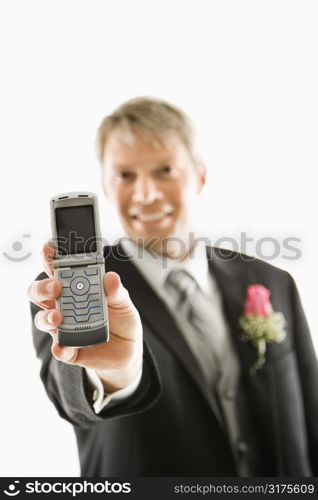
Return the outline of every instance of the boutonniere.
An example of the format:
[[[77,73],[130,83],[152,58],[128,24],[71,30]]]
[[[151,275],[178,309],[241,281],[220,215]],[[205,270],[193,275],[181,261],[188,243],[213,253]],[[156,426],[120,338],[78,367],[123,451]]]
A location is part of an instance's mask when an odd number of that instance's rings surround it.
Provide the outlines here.
[[[274,312],[269,298],[271,291],[262,285],[257,284],[248,286],[244,312],[239,319],[239,324],[242,330],[242,340],[251,342],[256,350],[257,358],[255,363],[251,368],[251,373],[255,374],[257,370],[261,368],[265,362],[266,348],[267,342],[281,342],[285,339],[286,335],[285,327],[286,323],[284,316],[281,312]]]

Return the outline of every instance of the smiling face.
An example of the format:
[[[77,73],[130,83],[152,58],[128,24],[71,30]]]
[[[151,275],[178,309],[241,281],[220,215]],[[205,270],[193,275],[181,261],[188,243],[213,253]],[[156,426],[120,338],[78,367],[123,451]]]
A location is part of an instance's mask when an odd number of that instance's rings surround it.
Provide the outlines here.
[[[132,142],[123,141],[119,133],[114,131],[110,136],[106,144],[102,169],[102,181],[105,194],[116,206],[123,226],[127,235],[140,245],[144,246],[151,245],[151,249],[159,254],[168,254],[173,257],[172,247],[169,243],[169,253],[167,249],[168,238],[180,238],[187,243],[191,220],[191,209],[194,199],[201,189],[205,182],[205,168],[201,165],[195,165],[189,153],[177,135],[171,134],[165,144],[155,144],[139,135],[134,135]]]

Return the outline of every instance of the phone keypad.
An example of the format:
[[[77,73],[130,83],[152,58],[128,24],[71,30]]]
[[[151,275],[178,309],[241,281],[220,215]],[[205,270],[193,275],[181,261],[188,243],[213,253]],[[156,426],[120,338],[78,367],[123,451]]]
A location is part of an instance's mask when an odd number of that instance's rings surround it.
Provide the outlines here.
[[[100,287],[102,286],[100,270],[97,266],[84,269],[62,270],[58,271],[58,277],[62,282],[62,293],[60,297],[60,309],[63,314],[63,323],[68,325],[86,323],[93,321],[98,321],[103,319]]]

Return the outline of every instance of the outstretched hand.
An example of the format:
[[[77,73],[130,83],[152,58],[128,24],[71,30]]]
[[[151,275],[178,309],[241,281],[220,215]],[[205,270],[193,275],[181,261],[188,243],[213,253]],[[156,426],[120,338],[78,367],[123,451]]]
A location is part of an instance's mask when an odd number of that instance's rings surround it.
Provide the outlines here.
[[[34,319],[36,327],[41,331],[49,333],[53,340],[51,350],[55,358],[66,363],[94,369],[102,380],[106,391],[110,393],[118,389],[128,386],[136,377],[141,368],[142,360],[142,325],[138,311],[130,299],[128,291],[122,284],[118,274],[110,271],[104,275],[103,283],[107,301],[110,334],[109,342],[83,348],[63,347],[58,344],[57,337],[57,327],[62,323],[63,317],[62,313],[56,309],[56,301],[62,290],[60,281],[55,279],[53,262],[54,256],[54,245],[50,242],[44,245],[42,252],[44,267],[49,278],[32,282],[28,289],[28,295],[31,301],[43,309],[36,314]]]

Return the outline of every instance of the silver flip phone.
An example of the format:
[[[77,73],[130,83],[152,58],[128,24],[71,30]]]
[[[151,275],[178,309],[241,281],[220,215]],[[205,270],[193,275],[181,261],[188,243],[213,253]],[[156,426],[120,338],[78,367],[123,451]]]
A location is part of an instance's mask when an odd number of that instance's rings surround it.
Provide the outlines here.
[[[51,217],[53,241],[55,245],[54,270],[54,277],[62,282],[62,292],[57,301],[57,308],[63,313],[63,320],[58,329],[58,343],[63,346],[84,347],[108,341],[109,337],[107,307],[103,284],[104,266],[103,250],[98,213],[97,197],[94,193],[84,192],[73,192],[56,195],[51,200]]]

